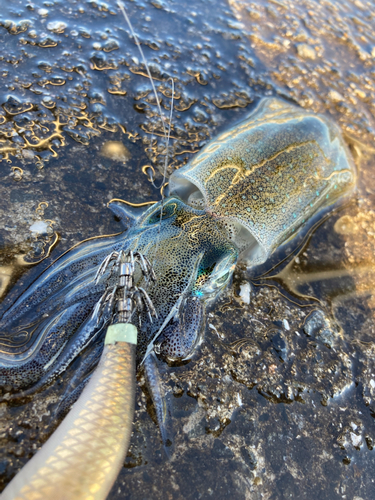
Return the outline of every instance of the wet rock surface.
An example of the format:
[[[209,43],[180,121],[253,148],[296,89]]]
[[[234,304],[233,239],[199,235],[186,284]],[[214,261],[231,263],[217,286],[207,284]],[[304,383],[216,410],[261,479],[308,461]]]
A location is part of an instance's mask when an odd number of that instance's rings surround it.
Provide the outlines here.
[[[141,372],[139,378],[134,432],[127,459],[109,498],[166,498],[307,499],[375,499],[374,468],[375,413],[374,314],[375,183],[373,169],[375,73],[374,3],[358,0],[341,2],[319,1],[209,2],[189,1],[128,2],[129,13],[148,60],[167,115],[171,105],[170,76],[175,80],[175,110],[171,135],[169,171],[180,167],[217,133],[244,117],[258,97],[275,94],[331,117],[347,133],[359,169],[358,192],[314,230],[309,240],[290,242],[261,269],[238,268],[232,286],[209,313],[204,342],[188,364],[164,368],[163,381],[172,410],[174,435],[170,461],[165,454]],[[16,0],[5,3],[0,14],[1,57],[0,120],[0,290],[3,297],[2,312],[53,258],[84,238],[122,231],[121,226],[105,207],[113,196],[140,203],[160,197],[141,169],[152,160],[159,181],[164,161],[163,129],[140,57],[114,2],[47,1],[23,2]],[[53,414],[61,393],[79,364],[79,359],[54,386],[27,401],[0,402],[0,478],[4,486],[57,426]],[[285,256],[294,251],[287,261],[274,268]]]

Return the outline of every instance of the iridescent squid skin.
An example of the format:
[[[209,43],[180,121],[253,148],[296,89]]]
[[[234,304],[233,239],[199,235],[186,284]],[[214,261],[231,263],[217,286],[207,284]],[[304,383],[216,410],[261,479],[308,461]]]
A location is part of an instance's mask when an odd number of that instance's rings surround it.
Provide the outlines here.
[[[85,242],[58,259],[27,289],[0,320],[0,384],[19,389],[41,387],[61,373],[88,344],[94,345],[108,319],[92,317],[92,310],[104,291],[107,283],[114,283],[108,272],[97,285],[94,278],[100,263],[111,251],[136,250],[147,256],[155,270],[158,281],[147,288],[158,314],[158,319],[151,324],[145,313],[139,327],[138,365],[152,348],[159,357],[178,360],[191,356],[203,332],[205,305],[227,286],[239,257],[254,266],[265,262],[272,253],[322,210],[350,192],[355,187],[356,173],[352,159],[337,127],[328,119],[280,100],[272,98],[262,100],[248,117],[213,140],[184,167],[173,173],[170,179],[170,196],[134,219],[125,204],[112,203],[111,208],[121,218],[131,221],[128,231],[113,237],[100,238]],[[146,286],[140,273],[136,278],[136,285]]]

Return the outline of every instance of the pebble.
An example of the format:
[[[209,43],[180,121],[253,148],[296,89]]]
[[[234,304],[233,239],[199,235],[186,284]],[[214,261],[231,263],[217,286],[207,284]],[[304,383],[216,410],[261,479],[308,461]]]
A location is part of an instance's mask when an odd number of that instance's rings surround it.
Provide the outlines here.
[[[251,288],[249,283],[247,282],[243,282],[240,286],[240,291],[239,295],[243,302],[248,305],[250,304],[251,294]]]
[[[298,55],[304,59],[313,59],[313,61],[316,57],[316,53],[314,49],[314,48],[307,44],[298,44],[297,47],[297,51]]]
[[[331,90],[328,94],[329,99],[335,102],[339,102],[344,100],[343,96],[338,92],[334,90]]]

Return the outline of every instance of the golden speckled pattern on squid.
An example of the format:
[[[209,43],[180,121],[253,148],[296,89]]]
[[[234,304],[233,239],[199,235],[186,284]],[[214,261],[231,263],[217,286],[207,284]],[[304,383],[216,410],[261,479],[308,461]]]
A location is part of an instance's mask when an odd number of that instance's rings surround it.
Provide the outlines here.
[[[354,165],[343,141],[338,127],[326,118],[275,98],[269,98],[262,101],[250,116],[212,141],[187,165],[173,174],[171,180],[171,192],[187,197],[186,192],[192,201],[200,198],[190,190],[198,189],[202,196],[201,204],[207,212],[245,227],[260,246],[251,250],[248,256],[252,265],[264,262],[275,249],[287,239],[320,208],[331,204],[355,185],[356,178]]]

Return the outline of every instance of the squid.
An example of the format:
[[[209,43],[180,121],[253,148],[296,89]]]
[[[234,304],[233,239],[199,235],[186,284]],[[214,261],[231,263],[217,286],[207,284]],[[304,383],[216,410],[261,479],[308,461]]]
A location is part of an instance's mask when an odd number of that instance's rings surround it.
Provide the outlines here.
[[[164,442],[168,439],[163,425],[164,413],[157,369],[157,358],[167,361],[182,361],[192,356],[203,337],[206,308],[230,283],[236,264],[240,261],[251,267],[264,263],[276,249],[292,238],[305,226],[354,189],[356,182],[355,165],[338,127],[329,119],[276,98],[267,98],[260,101],[247,117],[212,140],[186,165],[173,173],[169,180],[169,196],[139,213],[126,203],[115,200],[108,205],[124,224],[126,230],[119,235],[95,238],[80,244],[56,260],[32,283],[3,315],[0,321],[0,385],[11,387],[16,394],[31,394],[51,383],[88,347],[92,350],[81,370],[82,381],[98,359],[103,348],[102,333],[108,325],[109,318],[98,314],[96,305],[108,287],[114,287],[114,278],[108,269],[99,281],[95,277],[102,262],[112,252],[138,252],[146,256],[154,269],[157,279],[147,284],[147,291],[158,316],[152,319],[145,311],[134,319],[138,332],[136,363],[139,368],[144,364]],[[144,275],[138,270],[133,278],[137,287],[146,287]],[[67,401],[71,404],[74,396],[68,395]]]

